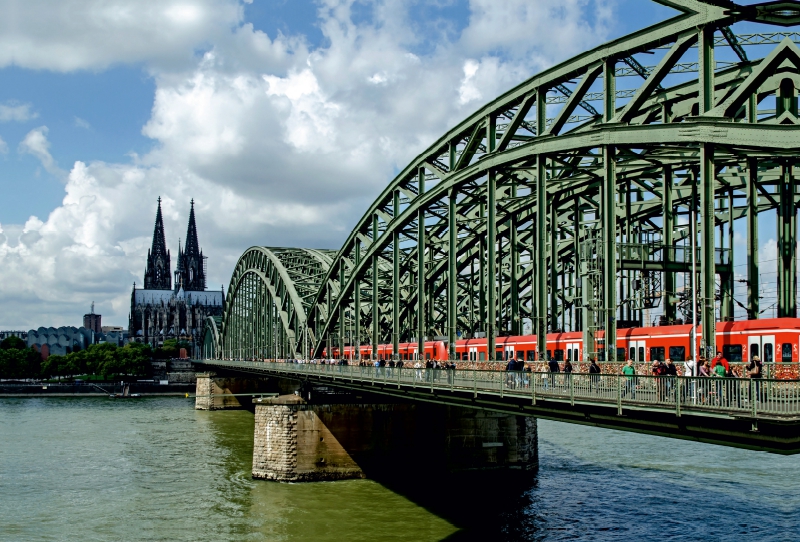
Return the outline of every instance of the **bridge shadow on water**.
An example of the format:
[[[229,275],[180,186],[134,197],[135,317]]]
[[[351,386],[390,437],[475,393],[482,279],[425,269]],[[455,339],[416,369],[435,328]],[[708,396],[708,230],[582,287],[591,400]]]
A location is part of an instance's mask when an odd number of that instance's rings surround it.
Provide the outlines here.
[[[472,471],[442,476],[439,457],[393,459],[366,469],[368,480],[298,484],[283,484],[251,480],[253,414],[241,411],[197,414],[213,426],[219,453],[220,479],[215,482],[227,501],[229,524],[212,529],[217,539],[314,540],[442,540],[459,542],[477,540],[734,540],[783,541],[796,540],[800,527],[800,465],[794,458],[639,435],[540,421],[539,469],[535,471]]]
[[[536,471],[472,471],[444,474],[431,471],[427,472],[423,469],[414,474],[396,475],[381,473],[367,474],[375,481],[394,493],[401,495],[431,513],[445,520],[459,529],[442,540],[455,541],[515,539],[529,539],[536,536],[537,528],[531,530],[524,518],[532,504],[531,496],[538,484],[538,475]],[[435,465],[435,458],[429,462]]]

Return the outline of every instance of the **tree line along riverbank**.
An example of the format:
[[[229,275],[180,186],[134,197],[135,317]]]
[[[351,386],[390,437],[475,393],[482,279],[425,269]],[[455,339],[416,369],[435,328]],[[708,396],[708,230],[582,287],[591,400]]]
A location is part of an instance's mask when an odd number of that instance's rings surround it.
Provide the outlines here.
[[[9,337],[0,342],[0,379],[71,379],[77,375],[81,375],[91,380],[93,376],[105,381],[113,381],[132,378],[149,378],[153,375],[152,361],[175,358],[181,349],[190,346],[185,341],[167,340],[162,347],[153,349],[148,344],[128,343],[123,348],[110,343],[93,344],[84,350],[75,351],[64,355],[52,355],[43,360],[40,352],[33,348],[28,348],[24,341],[16,337]]]

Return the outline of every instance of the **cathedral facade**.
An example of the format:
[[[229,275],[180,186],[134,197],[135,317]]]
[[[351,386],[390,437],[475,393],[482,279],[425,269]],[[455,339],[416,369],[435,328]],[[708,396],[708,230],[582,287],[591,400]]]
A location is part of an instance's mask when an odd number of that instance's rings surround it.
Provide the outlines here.
[[[182,249],[179,242],[178,259],[173,281],[170,263],[170,253],[166,246],[160,199],[159,199],[152,244],[148,254],[143,288],[137,288],[135,282],[131,298],[131,309],[129,317],[129,337],[137,342],[147,343],[154,347],[161,346],[166,339],[178,339],[190,341],[195,345],[201,344],[205,317],[223,315],[223,291],[210,291],[206,289],[206,260],[199,247],[194,210],[194,203],[192,199],[185,245]]]

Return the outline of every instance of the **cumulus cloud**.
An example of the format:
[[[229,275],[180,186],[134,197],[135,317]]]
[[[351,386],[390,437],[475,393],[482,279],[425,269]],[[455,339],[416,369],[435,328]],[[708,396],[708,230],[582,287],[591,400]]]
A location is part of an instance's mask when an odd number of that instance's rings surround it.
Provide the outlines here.
[[[269,36],[243,21],[241,6],[231,0],[207,0],[119,2],[69,0],[59,4],[38,28],[24,16],[0,38],[0,64],[59,70],[102,67],[119,62],[142,62],[157,81],[151,116],[141,132],[155,142],[155,149],[126,163],[103,163],[87,158],[75,163],[67,175],[63,204],[46,217],[32,217],[24,226],[4,225],[0,243],[0,303],[9,308],[0,317],[0,325],[12,325],[9,314],[31,325],[72,323],[93,298],[110,322],[126,325],[131,283],[142,279],[158,195],[162,197],[169,247],[176,252],[178,236],[185,236],[189,197],[195,197],[200,242],[209,258],[210,284],[227,283],[233,266],[244,248],[253,244],[337,248],[373,198],[410,159],[481,104],[551,64],[603,39],[606,23],[592,14],[605,0],[553,0],[502,2],[472,0],[470,24],[460,33],[437,34],[435,46],[424,51],[417,21],[411,20],[407,1],[391,0],[368,2],[372,16],[356,23],[350,0],[320,0],[318,25],[326,39],[325,46],[311,49],[302,36]],[[46,126],[29,131],[18,150],[36,156],[48,171],[60,171],[51,156]],[[204,53],[193,57],[196,44],[203,44]]]
[[[6,142],[1,138],[0,139],[0,154],[4,155],[8,153],[8,146]]]

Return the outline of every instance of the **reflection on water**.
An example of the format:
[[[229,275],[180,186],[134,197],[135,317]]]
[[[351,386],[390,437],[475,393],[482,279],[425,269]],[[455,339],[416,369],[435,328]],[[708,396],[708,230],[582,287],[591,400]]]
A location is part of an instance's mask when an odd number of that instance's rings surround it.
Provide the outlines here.
[[[540,470],[536,475],[472,476],[456,480],[410,479],[303,484],[280,484],[251,480],[253,415],[247,411],[199,412],[184,398],[155,398],[118,402],[97,398],[0,399],[0,540],[414,540],[624,540],[645,538],[795,540],[800,528],[800,460],[794,458],[549,422],[540,422]]]

